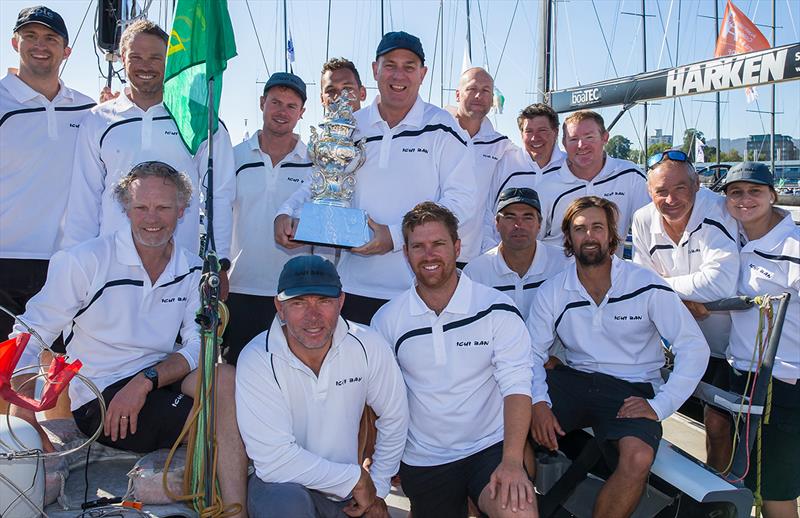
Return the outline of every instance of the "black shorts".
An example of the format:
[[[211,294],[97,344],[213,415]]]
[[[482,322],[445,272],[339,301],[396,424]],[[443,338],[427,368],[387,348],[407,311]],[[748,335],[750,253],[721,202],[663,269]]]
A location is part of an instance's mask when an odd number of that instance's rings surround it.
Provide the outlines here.
[[[28,300],[40,291],[45,284],[49,260],[25,259],[11,259],[1,258],[0,263],[0,305],[17,315],[23,314]],[[4,340],[12,331],[14,320],[6,313],[0,310],[0,336]],[[62,337],[60,334],[50,347],[57,353],[66,352]]]
[[[404,492],[409,499],[414,518],[467,518],[467,497],[469,496],[477,507],[480,494],[489,482],[491,475],[502,460],[503,443],[501,442],[459,460],[438,466],[411,466],[401,463],[399,472]]]
[[[242,349],[255,337],[270,327],[276,314],[276,310],[273,297],[230,293],[226,303],[230,312],[230,320],[223,335],[223,340],[221,348],[221,354],[225,362],[235,366]]]
[[[110,437],[101,433],[98,439],[99,443],[115,448],[140,453],[148,453],[158,449],[171,448],[177,440],[192,409],[193,399],[181,392],[181,381],[152,391],[147,395],[145,403],[138,415],[137,430],[136,434],[128,434],[124,440],[118,437],[117,441],[111,441]],[[78,428],[88,436],[93,435],[101,424],[100,402],[96,399],[85,404],[72,412]],[[101,392],[107,407],[113,398],[134,376],[113,383]]]
[[[730,391],[730,367],[726,359],[711,356],[706,370],[702,378],[702,381],[716,387],[726,391]],[[711,403],[704,401],[702,406],[713,409],[722,414],[729,416],[729,412]]]
[[[346,319],[360,324],[369,325],[373,316],[388,300],[374,298],[346,293],[343,307],[341,311],[341,316]]]
[[[633,383],[600,373],[586,373],[561,365],[547,372],[548,391],[552,404],[552,410],[564,432],[591,427],[597,439],[611,441],[631,436],[639,438],[651,447],[656,454],[662,435],[662,427],[660,422],[644,418],[617,418],[617,412],[627,397],[634,396],[650,399],[654,398],[654,389],[650,383]]]
[[[798,471],[800,464],[800,380],[793,385],[773,378],[772,383],[772,397],[769,424],[762,424],[761,493],[763,500],[777,501],[792,500],[800,496],[800,477]],[[739,394],[749,394],[750,388],[747,383],[747,372],[741,372],[729,367],[731,390]],[[744,482],[749,489],[755,492],[757,480],[757,471],[758,461],[757,442],[753,442],[750,459],[750,468]]]

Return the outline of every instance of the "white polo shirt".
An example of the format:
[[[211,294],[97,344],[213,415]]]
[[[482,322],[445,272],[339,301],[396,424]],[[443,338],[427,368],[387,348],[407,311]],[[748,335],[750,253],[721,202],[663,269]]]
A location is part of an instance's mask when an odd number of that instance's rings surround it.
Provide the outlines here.
[[[461,240],[461,253],[458,259],[461,262],[470,262],[480,255],[483,238],[483,216],[488,200],[486,194],[494,176],[496,167],[508,151],[513,151],[515,147],[508,137],[496,131],[488,118],[484,118],[478,131],[471,140],[475,162],[474,170],[476,189],[476,204],[467,221],[463,222],[459,231],[459,236]]]
[[[180,137],[175,123],[161,103],[144,111],[131,101],[123,90],[117,98],[94,107],[83,121],[78,136],[62,247],[68,247],[97,236],[113,233],[127,224],[127,217],[113,197],[113,186],[138,163],[153,160],[162,161],[189,175],[193,186],[193,197],[174,233],[177,244],[199,254],[201,204],[205,198],[205,187],[201,198],[200,185],[206,185],[208,142],[203,143],[194,157],[190,155]],[[235,193],[234,163],[230,137],[221,123],[213,142],[214,168],[214,233],[217,255],[221,258],[229,258],[232,220],[232,203]]]
[[[564,255],[562,250],[537,241],[533,260],[527,272],[521,277],[508,266],[498,246],[486,252],[471,262],[465,267],[464,272],[474,281],[488,286],[505,293],[511,297],[525,319],[527,318],[536,291],[545,281],[566,268],[573,261]]]
[[[769,294],[774,296],[788,291],[791,295],[773,367],[773,376],[791,383],[800,378],[800,228],[794,224],[790,213],[781,210],[784,217],[772,230],[762,237],[748,242],[743,232],[739,235],[744,243],[741,250],[738,293],[750,297]],[[731,311],[732,320],[731,339],[729,352],[734,368],[743,371],[754,371],[755,367],[752,362],[759,319],[759,309],[755,307],[744,311]],[[777,312],[778,302],[773,302],[773,311]]]
[[[630,228],[634,212],[651,202],[647,189],[645,176],[636,165],[629,161],[606,156],[605,163],[602,169],[591,181],[581,179],[572,174],[566,162],[559,170],[542,177],[536,189],[541,201],[543,221],[539,235],[539,239],[554,246],[563,247],[563,238],[561,227],[565,210],[575,199],[585,196],[598,196],[613,201],[620,211],[617,228],[620,237],[623,242]],[[617,252],[621,258],[622,245]]]
[[[181,354],[192,369],[196,369],[200,348],[199,329],[194,319],[200,306],[198,289],[202,266],[199,257],[185,249],[175,246],[168,264],[156,282],[152,283],[137,253],[129,226],[123,230],[87,241],[70,249],[57,252],[50,261],[46,283],[41,291],[29,300],[21,319],[37,331],[48,344],[52,343],[63,330],[68,357],[82,361],[80,373],[90,379],[100,391],[112,384],[164,360],[173,352]],[[97,397],[82,382],[74,381],[68,386],[73,411]],[[38,348],[33,337],[18,364],[21,367],[38,364]],[[17,323],[11,336],[24,332],[24,327]],[[183,346],[175,352],[175,339],[180,334]]]
[[[67,202],[71,171],[69,167],[73,160],[76,139],[81,120],[95,103],[92,99],[60,83],[60,89],[52,101],[30,87],[15,74],[7,74],[0,82],[0,258],[48,260],[55,251],[60,235],[62,220]]]
[[[449,113],[418,98],[406,117],[392,129],[380,116],[378,96],[373,103],[355,113],[357,128],[355,138],[364,140],[366,149],[366,161],[356,174],[356,185],[352,206],[366,211],[373,220],[390,228],[394,249],[386,254],[365,256],[343,251],[337,267],[346,293],[388,300],[409,288],[413,283],[413,275],[402,252],[403,244],[401,225],[403,216],[418,203],[428,200],[436,202],[450,209],[461,222],[466,222],[473,213],[476,197],[472,152],[468,144],[468,137]],[[302,186],[278,212],[297,217],[304,202],[310,199],[309,186]]]
[[[514,394],[530,396],[531,370],[530,338],[517,308],[507,296],[493,289],[472,281],[462,273],[455,291],[446,308],[437,316],[419,296],[413,287],[383,306],[374,316],[371,324],[393,347],[407,387],[410,419],[408,438],[402,462],[414,466],[432,466],[456,461],[502,441],[504,428],[503,411],[505,397]]]
[[[306,144],[298,138],[295,148],[274,166],[269,156],[260,149],[259,138],[262,130],[258,130],[252,137],[234,147],[236,183],[236,198],[233,205],[233,234],[231,250],[232,267],[229,275],[231,292],[259,296],[276,296],[278,278],[285,263],[294,256],[310,254],[313,247],[307,246],[289,250],[275,243],[273,232],[273,221],[279,206],[285,202],[299,187],[309,182],[313,165],[308,157]],[[314,252],[332,261],[336,254],[328,247],[314,247]]]
[[[379,497],[386,498],[391,488],[390,479],[397,472],[405,443],[408,421],[408,408],[403,380],[390,348],[383,338],[365,326],[346,321],[340,317],[334,333],[332,345],[324,359],[318,376],[296,357],[287,344],[279,319],[274,319],[270,328],[253,339],[242,351],[236,373],[236,404],[238,425],[249,458],[253,459],[257,477],[266,482],[293,483],[343,499],[347,498],[360,477],[361,470],[358,461],[358,434],[365,403],[370,405],[379,417],[376,422],[378,433],[370,473]]]
[[[598,372],[631,382],[649,382],[655,388],[655,397],[648,402],[661,421],[677,410],[693,392],[705,371],[709,356],[708,346],[697,324],[674,291],[654,272],[613,256],[611,272],[611,287],[600,304],[596,304],[578,278],[576,266],[571,266],[540,286],[527,322],[531,334],[534,354],[533,381],[533,402],[545,401],[549,404],[544,366],[551,346],[557,335],[564,345],[567,365],[583,372]],[[661,342],[662,336],[668,341],[675,356],[675,365],[667,383],[662,382],[660,370],[666,362]]]
[[[678,243],[673,242],[664,229],[663,219],[652,202],[635,212],[632,225],[633,247],[633,261],[651,269],[663,277],[665,282],[675,291],[682,300],[704,303],[718,300],[736,295],[736,282],[739,270],[739,258],[738,247],[735,237],[738,231],[736,222],[725,209],[725,198],[706,188],[701,188],[696,195],[694,206],[685,230]],[[724,312],[711,312],[707,318],[697,321],[715,357],[724,358],[730,335],[730,313]]]
[[[492,248],[500,243],[500,236],[496,229],[495,222],[496,208],[500,193],[507,188],[530,188],[536,190],[539,182],[547,175],[551,175],[559,171],[564,165],[567,156],[555,143],[549,161],[544,167],[540,167],[538,164],[524,148],[515,148],[507,153],[501,160],[496,169],[488,190],[487,206],[483,216],[484,228],[483,251]]]

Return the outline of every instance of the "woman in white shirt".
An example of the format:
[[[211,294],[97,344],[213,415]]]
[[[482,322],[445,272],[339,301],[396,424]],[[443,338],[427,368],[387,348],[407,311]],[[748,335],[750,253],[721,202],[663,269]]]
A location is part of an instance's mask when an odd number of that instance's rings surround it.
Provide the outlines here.
[[[772,373],[772,391],[769,424],[762,424],[761,478],[759,491],[763,499],[763,512],[766,517],[798,517],[797,498],[800,494],[800,478],[797,474],[800,463],[800,322],[800,297],[800,227],[795,225],[789,213],[773,206],[777,200],[772,172],[765,164],[750,162],[739,163],[729,171],[724,186],[727,210],[739,223],[741,254],[738,293],[746,296],[791,294]],[[757,370],[757,356],[754,352],[760,312],[755,307],[748,310],[731,312],[732,325],[729,355],[732,366],[731,388],[738,393],[749,393],[752,377],[747,374]],[[757,485],[757,448],[754,446],[745,483],[755,494]]]

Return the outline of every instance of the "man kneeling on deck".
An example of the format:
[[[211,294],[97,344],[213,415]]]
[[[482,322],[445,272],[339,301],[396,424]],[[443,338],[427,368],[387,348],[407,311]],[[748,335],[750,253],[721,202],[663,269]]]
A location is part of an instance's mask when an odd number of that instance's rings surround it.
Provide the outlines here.
[[[575,256],[575,263],[540,287],[533,304],[528,321],[534,351],[532,433],[537,443],[553,450],[558,449],[558,437],[572,430],[591,427],[597,439],[615,442],[620,455],[617,467],[598,494],[593,515],[605,518],[630,516],[639,502],[662,435],[661,421],[671,415],[691,395],[704,372],[709,359],[709,348],[698,326],[678,296],[656,273],[613,256],[620,240],[616,233],[617,208],[613,202],[599,197],[590,196],[577,199],[566,209],[562,226],[565,253]],[[557,334],[565,346],[566,364],[546,372],[543,366]],[[665,362],[660,336],[668,341],[675,356],[675,366],[668,382],[663,383],[660,371]]]
[[[405,385],[389,346],[381,336],[364,326],[344,320],[340,315],[345,295],[337,272],[332,263],[318,256],[298,256],[288,261],[280,274],[275,301],[277,316],[266,331],[255,337],[242,351],[237,365],[236,394],[237,415],[248,456],[253,459],[256,470],[249,483],[248,507],[251,517],[332,518],[344,515],[389,518],[384,499],[390,491],[390,479],[397,471],[405,443],[408,424],[408,410]],[[358,462],[358,435],[361,416],[366,403],[380,416],[376,422],[378,434],[369,474]]]
[[[115,186],[114,195],[129,219],[129,226],[113,234],[95,238],[53,255],[44,288],[28,302],[22,319],[50,343],[65,329],[67,355],[82,362],[81,372],[101,390],[107,409],[103,422],[99,402],[88,387],[76,379],[69,386],[72,412],[79,429],[90,437],[102,425],[103,431],[97,441],[108,446],[141,453],[171,447],[178,438],[191,411],[196,391],[200,336],[194,317],[200,305],[198,288],[202,266],[198,255],[175,245],[173,234],[193,194],[190,177],[161,162],[144,162],[137,165]],[[221,494],[226,504],[245,503],[246,457],[237,428],[234,405],[218,404],[216,429],[219,452],[218,469]],[[234,368],[221,364],[217,369],[218,401],[233,400]],[[43,437],[45,450],[53,450],[32,412],[14,407],[13,413],[34,425]],[[19,362],[20,366],[38,364],[37,349],[29,344]],[[23,326],[16,324],[12,336],[25,331]],[[175,338],[180,334],[182,343],[176,351]],[[13,381],[20,382],[31,375],[20,375]],[[32,393],[33,383],[26,384],[27,392]]]

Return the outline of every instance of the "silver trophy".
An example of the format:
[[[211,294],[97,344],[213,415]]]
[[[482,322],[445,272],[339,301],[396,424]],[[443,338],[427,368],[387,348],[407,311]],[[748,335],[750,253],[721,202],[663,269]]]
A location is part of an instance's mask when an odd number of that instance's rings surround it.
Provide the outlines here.
[[[314,166],[311,181],[311,201],[304,204],[301,209],[298,226],[293,240],[306,243],[344,248],[360,247],[371,239],[371,233],[367,224],[368,218],[365,211],[350,207],[356,183],[355,174],[366,158],[363,141],[354,142],[353,137],[356,125],[349,102],[354,98],[350,89],[344,89],[338,99],[326,108],[324,121],[319,124],[320,132],[311,126],[311,136],[308,146],[308,154]]]

